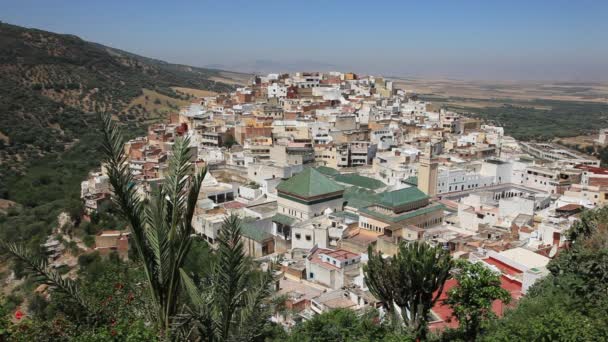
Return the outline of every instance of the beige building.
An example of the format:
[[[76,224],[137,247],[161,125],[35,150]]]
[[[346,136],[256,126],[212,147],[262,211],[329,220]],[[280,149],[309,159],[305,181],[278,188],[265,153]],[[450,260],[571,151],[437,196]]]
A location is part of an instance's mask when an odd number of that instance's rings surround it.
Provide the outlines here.
[[[266,256],[275,252],[275,243],[274,236],[265,230],[263,226],[269,226],[262,220],[243,222],[241,226],[241,235],[242,241],[246,255],[247,255],[253,258],[258,258]]]
[[[383,193],[380,196],[379,200],[375,201],[372,205],[359,210],[359,227],[365,229],[377,232],[383,234],[387,234],[386,229],[389,227],[402,227],[410,225],[416,226],[422,228],[432,227],[441,223],[444,215],[443,210],[443,205],[429,202],[429,197],[415,187],[410,187]]]
[[[111,231],[103,231],[95,236],[95,251],[97,251],[102,255],[107,255],[113,252],[116,252],[120,258],[124,260],[128,259],[129,245],[129,237],[130,233],[125,231],[119,231],[113,230]]]
[[[270,160],[280,165],[297,165],[306,164],[314,162],[314,150],[311,144],[299,143],[291,143],[287,145],[275,145],[270,148]]]
[[[420,157],[419,167],[418,174],[418,188],[424,193],[429,196],[435,196],[437,191],[438,169],[438,161],[433,158],[432,151],[432,146],[430,143],[426,145],[424,155]]]

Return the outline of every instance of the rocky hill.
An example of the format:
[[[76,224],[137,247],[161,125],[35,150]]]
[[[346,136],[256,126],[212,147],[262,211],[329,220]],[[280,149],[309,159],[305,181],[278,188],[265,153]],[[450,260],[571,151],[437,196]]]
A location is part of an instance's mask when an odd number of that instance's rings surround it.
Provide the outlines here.
[[[104,112],[114,114],[122,121],[138,126],[162,117],[167,112],[187,103],[193,97],[185,89],[219,92],[232,90],[234,85],[230,83],[229,72],[172,64],[85,41],[76,36],[60,34],[0,23],[0,108],[0,164],[15,166],[31,158],[62,150],[68,147],[88,129],[94,128],[98,113]],[[217,82],[214,78],[225,82]]]

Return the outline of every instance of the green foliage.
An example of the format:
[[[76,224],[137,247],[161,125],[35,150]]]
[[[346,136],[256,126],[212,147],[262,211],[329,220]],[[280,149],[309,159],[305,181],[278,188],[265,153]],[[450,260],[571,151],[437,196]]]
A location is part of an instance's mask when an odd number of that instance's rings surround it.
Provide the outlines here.
[[[95,315],[95,311],[87,300],[79,290],[78,284],[73,280],[69,278],[63,278],[59,272],[50,267],[46,259],[33,254],[21,246],[13,243],[0,242],[0,247],[15,258],[23,262],[27,270],[40,282],[45,283],[55,288],[59,292],[66,294],[72,300],[82,309],[84,318]]]
[[[480,337],[482,341],[516,341],[520,340],[533,341],[602,341],[608,338],[606,327],[607,322],[605,308],[603,315],[590,315],[584,311],[580,305],[575,303],[565,289],[558,286],[554,283],[555,279],[551,277],[536,286],[536,294],[532,294],[522,299],[515,310],[506,313],[505,317],[496,321],[487,328],[485,334]],[[603,305],[607,304],[604,299]]]
[[[23,297],[19,295],[15,294],[9,294],[6,298],[4,303],[3,304],[4,307],[7,311],[11,312],[16,310],[19,305],[23,302]]]
[[[137,320],[133,321],[119,321],[115,322],[109,327],[98,328],[83,332],[71,338],[71,341],[82,342],[97,342],[114,341],[137,342],[151,342],[160,341],[160,339],[155,331],[145,324],[144,320]]]
[[[489,106],[481,108],[456,105],[450,102],[460,102],[470,100],[465,98],[451,97],[447,99],[430,96],[423,96],[423,99],[432,101],[436,100],[444,102],[447,109],[466,113],[472,116],[480,118],[505,128],[505,133],[521,140],[551,140],[557,137],[565,137],[583,135],[597,132],[598,128],[608,126],[608,121],[606,114],[608,110],[608,105],[604,103],[576,101],[544,100],[537,99],[528,101],[523,105],[509,99],[491,99],[484,101],[495,102],[498,106]]]
[[[408,335],[395,334],[391,328],[385,325],[379,324],[379,318],[377,312],[373,311],[366,312],[360,316],[352,310],[344,309],[337,309],[318,315],[316,315],[311,319],[297,325],[292,331],[289,337],[288,341],[297,342],[306,342],[361,341],[387,341],[391,340],[400,341],[414,341],[414,338]]]
[[[245,254],[240,232],[241,219],[236,216],[232,215],[225,219],[218,238],[219,245],[215,261],[209,275],[196,283],[185,270],[181,269],[182,282],[189,300],[188,310],[179,317],[180,332],[182,336],[188,335],[194,338],[200,338],[213,341],[250,341],[259,339],[268,331],[270,312],[268,299],[270,295],[272,278],[270,269],[266,272],[259,272],[251,271],[251,265]]]
[[[235,145],[238,144],[233,135],[232,134],[228,134],[226,137],[225,141],[223,142],[223,146],[230,148]]]
[[[206,241],[201,237],[192,237],[192,244],[183,266],[184,271],[193,276],[196,281],[200,280],[200,276],[210,274],[214,265],[217,261],[216,254],[214,254]]]
[[[49,300],[37,295],[30,299],[28,318],[9,327],[11,340],[35,341],[56,340],[60,341],[117,340],[131,340],[136,341],[157,340],[159,333],[154,327],[144,323],[149,321],[150,306],[144,288],[138,285],[145,280],[141,268],[138,264],[125,263],[116,258],[101,258],[96,252],[89,257],[87,262],[82,262],[85,258],[81,257],[78,285],[79,295],[85,298],[95,314],[96,320],[83,320],[83,307],[73,300],[70,294],[54,290]]]
[[[5,300],[1,295],[0,298],[0,341],[1,339],[3,341],[7,339],[8,334],[8,330],[10,326],[10,321],[8,317],[10,313],[9,309],[6,306]]]
[[[386,259],[379,253],[375,253],[370,245],[368,249],[369,261],[364,267],[364,271],[367,284],[371,293],[382,301],[385,308],[389,313],[394,325],[398,326],[398,322],[395,305],[401,310],[401,319],[407,328],[418,338],[425,339],[427,332],[427,325],[430,311],[442,292],[445,281],[449,278],[452,267],[452,259],[448,252],[439,247],[433,247],[424,242],[416,241],[408,244],[402,243],[397,254],[392,259]]]
[[[92,235],[85,235],[83,238],[83,243],[84,243],[86,247],[90,248],[94,247],[95,243],[95,237]]]
[[[29,159],[38,157],[39,153],[60,152],[67,148],[67,144],[83,137],[84,133],[94,127],[96,113],[105,112],[119,115],[123,109],[146,88],[173,98],[182,98],[170,87],[177,86],[225,92],[233,90],[233,86],[210,80],[218,71],[172,64],[139,56],[123,51],[84,41],[72,35],[64,35],[0,23],[0,63],[6,66],[0,84],[0,131],[10,137],[10,143],[3,147],[0,159],[10,156],[20,155]]]
[[[70,149],[61,153],[55,153],[27,163],[28,167],[25,174],[21,174],[13,170],[9,172],[6,178],[0,177],[0,183],[5,182],[10,185],[6,198],[24,204],[5,215],[0,215],[0,239],[5,241],[18,242],[24,243],[29,250],[36,250],[45,240],[57,223],[57,216],[67,208],[72,208],[75,212],[79,205],[80,183],[87,175],[90,170],[98,166],[101,155],[99,150],[101,135],[93,131]],[[43,182],[39,179],[48,179]]]
[[[133,243],[142,262],[149,292],[156,311],[155,319],[158,327],[168,335],[171,331],[171,319],[177,312],[181,278],[179,273],[191,246],[191,235],[195,233],[191,224],[202,181],[206,173],[206,169],[192,176],[193,167],[190,158],[189,139],[177,139],[173,149],[173,156],[169,162],[169,169],[163,183],[155,192],[150,200],[144,203],[136,193],[135,182],[128,166],[123,146],[123,138],[116,125],[108,115],[104,119],[104,149],[109,177],[114,193],[113,198],[123,218],[128,221]]]
[[[487,341],[527,340],[532,341],[601,341],[608,340],[608,270],[608,232],[607,227],[608,207],[585,212],[581,218],[581,222],[573,225],[568,235],[573,239],[570,248],[560,253],[548,266],[551,274],[531,288],[527,296],[520,300],[517,307],[506,314],[504,318],[496,321],[488,328],[482,337]]]
[[[510,293],[501,287],[500,275],[496,273],[480,263],[473,263],[463,260],[458,260],[455,266],[454,277],[459,284],[448,291],[448,297],[445,301],[452,308],[454,316],[458,319],[461,330],[466,340],[475,340],[484,323],[489,319],[495,317],[495,315],[492,310],[492,303],[496,300],[500,300],[507,305],[511,299]]]

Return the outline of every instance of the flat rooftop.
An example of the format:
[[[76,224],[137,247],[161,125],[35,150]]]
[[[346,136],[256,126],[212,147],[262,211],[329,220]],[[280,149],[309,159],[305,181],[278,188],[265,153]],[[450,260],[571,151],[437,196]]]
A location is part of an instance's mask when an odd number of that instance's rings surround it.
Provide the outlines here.
[[[265,202],[265,203],[248,206],[247,209],[248,209],[261,214],[268,214],[276,212],[278,207],[277,201],[273,201],[271,202]]]

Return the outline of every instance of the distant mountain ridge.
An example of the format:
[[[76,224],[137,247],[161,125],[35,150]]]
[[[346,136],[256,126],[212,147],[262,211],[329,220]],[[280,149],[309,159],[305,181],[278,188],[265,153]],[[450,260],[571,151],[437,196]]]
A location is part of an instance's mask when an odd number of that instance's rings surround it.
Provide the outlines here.
[[[109,113],[115,115],[121,120],[137,126],[163,115],[156,110],[153,111],[145,106],[131,104],[134,99],[145,96],[147,101],[163,101],[162,105],[174,108],[190,99],[190,95],[176,91],[172,87],[189,88],[221,92],[234,90],[234,86],[222,71],[169,63],[86,41],[74,35],[58,34],[41,30],[21,27],[0,22],[0,118],[0,163],[14,164],[49,152],[61,150],[81,135],[83,130],[91,129],[98,113]]]
[[[323,72],[336,71],[340,68],[334,64],[312,61],[300,60],[302,61],[281,62],[273,60],[258,59],[248,62],[229,64],[209,64],[204,67],[216,69],[232,70],[247,73],[259,74],[276,73],[289,73],[305,71],[319,71]]]

